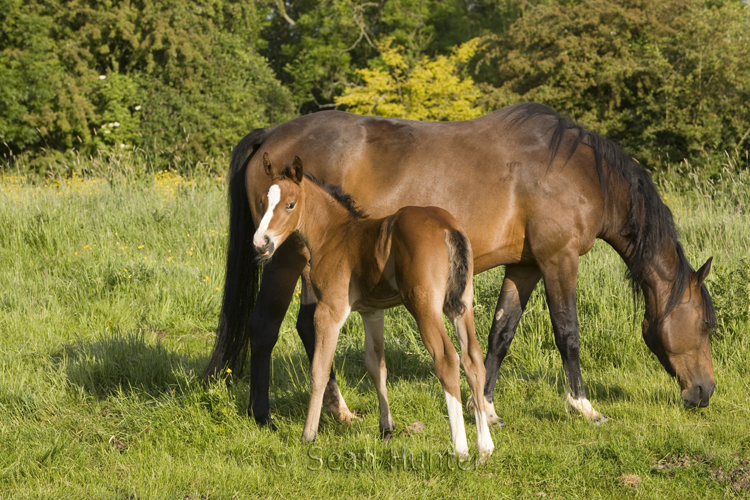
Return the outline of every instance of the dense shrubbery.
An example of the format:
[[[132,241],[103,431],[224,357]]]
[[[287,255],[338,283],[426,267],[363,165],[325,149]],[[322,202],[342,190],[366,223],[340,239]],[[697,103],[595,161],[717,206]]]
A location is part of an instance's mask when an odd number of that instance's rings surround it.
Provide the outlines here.
[[[117,0],[0,0],[0,138],[14,154],[35,154],[76,150],[83,153],[134,146],[159,152],[159,156],[195,160],[229,151],[241,136],[253,128],[281,122],[297,114],[332,108],[424,119],[453,119],[467,117],[520,101],[542,102],[617,142],[652,168],[689,158],[697,166],[703,158],[737,150],[742,158],[750,141],[750,7],[737,0],[670,0],[650,4],[642,0],[595,0],[584,2],[553,0],[391,0],[375,2],[360,0],[302,0],[291,2],[265,0],[213,0],[186,4],[170,0],[146,0],[136,3]],[[470,64],[455,59],[460,45],[477,38],[481,41]],[[453,110],[447,113],[430,104],[430,100]]]
[[[519,19],[504,36],[497,38],[487,56],[491,67],[481,69],[485,80],[492,85],[488,102],[494,107],[521,101],[543,102],[614,140],[648,163],[698,156],[708,151],[740,149],[750,129],[750,7],[731,1],[719,6],[708,6],[703,0],[679,0],[653,3],[640,0],[595,0],[572,6],[540,8]]]
[[[60,150],[75,148],[88,153],[96,148],[134,146],[168,149],[197,158],[228,151],[246,130],[291,118],[290,93],[280,85],[257,50],[264,45],[259,33],[267,12],[253,2],[211,0],[197,4],[168,0],[149,0],[137,3],[95,0],[81,1],[39,1],[3,0],[0,4],[0,122],[0,137],[14,153],[45,148]]]

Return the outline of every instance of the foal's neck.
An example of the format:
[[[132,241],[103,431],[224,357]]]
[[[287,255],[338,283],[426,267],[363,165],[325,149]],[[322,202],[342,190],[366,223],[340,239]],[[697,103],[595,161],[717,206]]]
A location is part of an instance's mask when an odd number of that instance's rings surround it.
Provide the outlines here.
[[[314,252],[331,240],[338,240],[358,226],[358,219],[322,187],[305,177],[302,181],[304,196],[303,216],[298,231],[312,253]]]

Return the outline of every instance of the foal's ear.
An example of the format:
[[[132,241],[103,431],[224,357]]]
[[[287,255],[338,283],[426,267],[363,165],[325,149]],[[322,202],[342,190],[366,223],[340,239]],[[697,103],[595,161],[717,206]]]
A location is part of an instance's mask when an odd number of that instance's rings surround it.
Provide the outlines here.
[[[293,180],[298,183],[302,182],[303,174],[303,168],[301,160],[298,156],[295,156],[291,167],[291,171]]]
[[[267,152],[264,152],[263,157],[263,162],[264,170],[267,175],[272,178],[273,176],[271,164]]]
[[[700,286],[708,275],[710,270],[712,261],[712,257],[709,257],[705,264],[695,273],[696,275],[697,284]]]

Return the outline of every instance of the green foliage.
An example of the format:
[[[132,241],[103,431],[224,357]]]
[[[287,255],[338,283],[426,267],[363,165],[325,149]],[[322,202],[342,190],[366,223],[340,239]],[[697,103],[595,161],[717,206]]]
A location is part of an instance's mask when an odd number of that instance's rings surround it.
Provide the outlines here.
[[[336,104],[346,106],[349,111],[362,114],[420,120],[463,120],[481,116],[485,111],[473,104],[480,94],[471,78],[465,75],[465,66],[475,53],[480,39],[475,39],[458,46],[450,56],[438,56],[431,60],[425,56],[410,68],[403,54],[403,47],[391,47],[392,39],[388,38],[378,48],[382,54],[372,69],[357,70],[364,83],[363,87],[347,87],[343,96],[334,98]]]
[[[292,90],[297,104],[303,113],[333,107],[335,97],[341,95],[346,85],[358,80],[357,71],[370,67],[372,59],[379,57],[376,45],[391,37],[393,45],[403,47],[401,54],[411,68],[425,56],[450,55],[455,47],[476,37],[503,32],[524,9],[515,0],[489,0],[470,2],[459,0],[391,0],[383,2],[372,2],[364,0],[303,0],[293,2],[276,2],[269,25],[262,33],[268,44],[263,53],[282,82]],[[530,6],[539,2],[534,1],[525,3]],[[279,5],[285,5],[284,11],[280,10]]]
[[[103,146],[138,146],[172,150],[174,154],[202,159],[208,154],[227,152],[249,129],[291,119],[289,94],[278,82],[257,50],[264,45],[259,35],[267,11],[254,2],[211,0],[197,4],[165,0],[156,0],[138,3],[91,0],[22,2],[15,0],[5,0],[3,27],[0,39],[0,135],[14,153],[45,146],[60,150],[73,147],[88,152]]]
[[[750,7],[735,1],[707,7],[702,0],[651,3],[640,0],[597,0],[575,4],[538,8],[518,20],[505,36],[499,37],[487,56],[490,66],[481,70],[481,79],[491,84],[488,100],[495,107],[519,101],[543,102],[616,141],[643,160],[657,165],[669,158],[678,160],[715,150],[722,151],[740,148],[750,129],[750,38],[747,27],[750,23]]]

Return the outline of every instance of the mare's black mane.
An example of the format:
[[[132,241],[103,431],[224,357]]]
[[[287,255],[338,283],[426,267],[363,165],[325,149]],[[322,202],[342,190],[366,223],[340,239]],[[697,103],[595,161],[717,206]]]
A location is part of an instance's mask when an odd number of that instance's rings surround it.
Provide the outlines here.
[[[605,199],[610,175],[614,172],[619,173],[629,186],[630,207],[625,221],[620,230],[627,243],[625,259],[635,298],[639,295],[650,270],[650,264],[657,256],[660,245],[666,238],[674,244],[679,261],[671,292],[661,319],[674,309],[680,301],[694,270],[688,261],[678,240],[678,235],[670,209],[663,203],[648,171],[614,143],[564,117],[545,105],[534,103],[525,103],[513,107],[510,112],[512,116],[511,125],[517,127],[534,117],[544,117],[554,122],[549,145],[551,155],[550,166],[558,153],[565,134],[569,129],[578,133],[569,153],[568,160],[580,144],[588,145],[593,150],[597,172]],[[703,283],[700,289],[704,307],[704,320],[710,329],[714,329],[717,323],[712,301],[706,287]],[[609,173],[605,179],[603,165],[604,161],[609,166]]]

